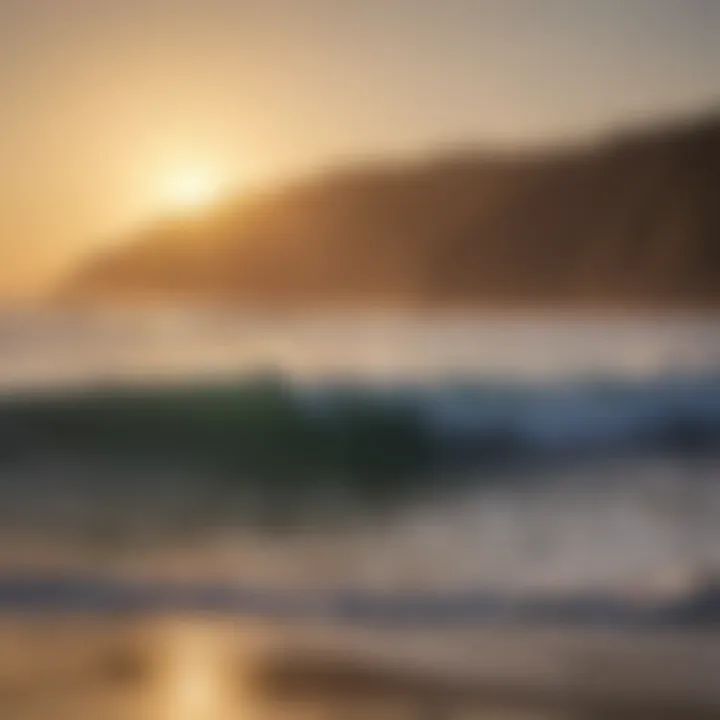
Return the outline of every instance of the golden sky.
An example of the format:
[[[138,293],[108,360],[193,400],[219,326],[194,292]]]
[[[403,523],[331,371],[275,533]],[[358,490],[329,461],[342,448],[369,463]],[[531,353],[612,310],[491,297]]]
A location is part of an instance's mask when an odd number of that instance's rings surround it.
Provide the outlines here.
[[[0,295],[22,294],[47,282],[83,252],[156,215],[177,210],[172,204],[300,173],[352,157],[417,152],[459,143],[517,143],[570,138],[642,117],[704,109],[720,97],[720,3],[715,0],[0,0],[0,244]]]

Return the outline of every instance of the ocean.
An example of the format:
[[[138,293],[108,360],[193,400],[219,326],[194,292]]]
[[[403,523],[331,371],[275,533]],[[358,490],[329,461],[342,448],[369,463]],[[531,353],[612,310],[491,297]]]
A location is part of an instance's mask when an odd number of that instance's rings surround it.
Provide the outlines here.
[[[720,617],[720,523],[720,321],[713,317],[345,313],[319,316],[173,308],[164,310],[9,311],[0,322],[0,613],[69,613],[75,618],[176,613],[189,618],[229,617],[260,626],[311,625],[315,639],[333,627],[346,639],[361,631],[387,653],[386,633],[430,638],[423,657],[501,625],[528,638],[548,628],[577,637],[642,632],[644,638],[712,632]]]

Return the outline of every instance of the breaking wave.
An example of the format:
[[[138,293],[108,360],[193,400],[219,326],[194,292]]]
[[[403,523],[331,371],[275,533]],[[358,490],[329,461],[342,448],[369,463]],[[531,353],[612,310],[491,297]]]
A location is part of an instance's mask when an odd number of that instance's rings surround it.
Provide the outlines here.
[[[156,386],[106,386],[61,392],[7,395],[0,402],[0,460],[7,465],[42,455],[45,459],[183,463],[233,474],[319,478],[420,476],[427,471],[522,462],[539,456],[559,459],[594,453],[623,453],[639,451],[686,452],[720,450],[720,375],[670,376],[640,381],[595,379],[538,384],[518,382],[457,382],[392,385],[333,382],[295,383],[280,376],[262,375],[231,382]]]

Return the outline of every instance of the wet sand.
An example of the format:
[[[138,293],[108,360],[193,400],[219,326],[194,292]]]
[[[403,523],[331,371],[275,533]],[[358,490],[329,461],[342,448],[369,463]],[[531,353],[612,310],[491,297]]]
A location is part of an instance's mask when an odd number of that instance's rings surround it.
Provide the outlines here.
[[[0,716],[5,720],[226,720],[233,718],[504,718],[568,719],[577,718],[720,718],[720,688],[716,683],[720,659],[720,635],[717,631],[632,633],[490,626],[439,631],[353,629],[314,625],[254,623],[220,616],[79,616],[6,614],[0,621]]]

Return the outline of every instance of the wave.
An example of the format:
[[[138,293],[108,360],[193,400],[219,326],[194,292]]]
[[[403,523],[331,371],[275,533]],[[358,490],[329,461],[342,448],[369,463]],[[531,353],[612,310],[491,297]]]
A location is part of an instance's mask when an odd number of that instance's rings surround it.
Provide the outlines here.
[[[73,575],[49,575],[5,574],[0,577],[0,610],[87,612],[210,612],[289,619],[311,619],[360,625],[421,626],[451,625],[489,622],[636,628],[717,626],[720,622],[720,584],[711,577],[680,595],[641,601],[605,594],[550,595],[513,597],[490,592],[381,594],[349,589],[320,593],[243,586],[233,584],[136,581]]]
[[[167,463],[181,462],[222,471],[276,477],[414,477],[441,469],[511,463],[542,457],[563,458],[592,453],[645,451],[690,452],[720,449],[720,375],[676,376],[640,381],[593,379],[550,384],[453,382],[395,385],[325,382],[312,385],[292,382],[280,376],[263,375],[227,382],[156,386],[104,386],[62,392],[6,395],[0,402],[0,462],[7,464],[34,458]]]

